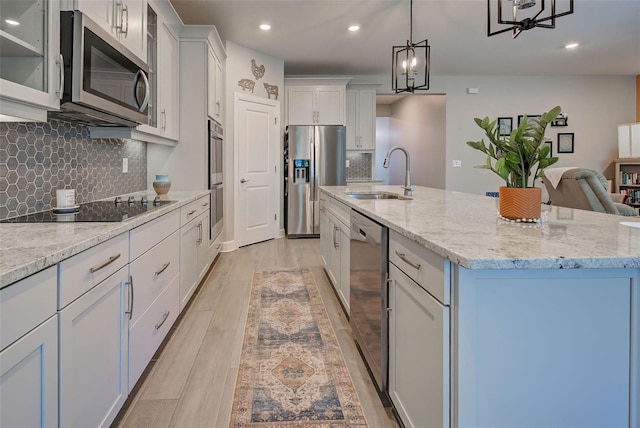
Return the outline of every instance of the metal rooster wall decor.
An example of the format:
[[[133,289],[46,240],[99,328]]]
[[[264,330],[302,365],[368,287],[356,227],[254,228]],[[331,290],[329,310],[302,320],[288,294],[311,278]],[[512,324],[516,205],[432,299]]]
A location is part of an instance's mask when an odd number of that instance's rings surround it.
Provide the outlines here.
[[[251,59],[251,68],[252,72],[256,79],[257,80],[264,76],[266,70],[264,65],[257,66],[255,59]]]

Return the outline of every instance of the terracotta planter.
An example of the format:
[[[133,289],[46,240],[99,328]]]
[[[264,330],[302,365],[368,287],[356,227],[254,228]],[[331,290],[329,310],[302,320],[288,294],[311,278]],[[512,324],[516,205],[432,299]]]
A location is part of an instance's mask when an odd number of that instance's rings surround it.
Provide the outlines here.
[[[503,186],[499,188],[499,212],[502,217],[512,220],[528,220],[539,219],[541,215],[541,209],[542,195],[541,188],[537,187],[527,188],[515,188]]]

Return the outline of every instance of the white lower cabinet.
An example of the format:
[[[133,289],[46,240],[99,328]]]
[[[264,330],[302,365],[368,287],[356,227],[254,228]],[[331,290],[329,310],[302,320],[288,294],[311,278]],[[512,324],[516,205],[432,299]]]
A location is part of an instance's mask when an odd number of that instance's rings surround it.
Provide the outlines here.
[[[57,315],[55,315],[0,352],[0,427],[53,427],[58,425],[58,330]]]
[[[389,391],[390,397],[406,428],[449,427],[449,307],[442,304],[390,262],[389,267],[390,286],[389,291],[389,370]]]
[[[0,427],[35,427],[56,426],[58,422],[58,319],[56,314],[57,268],[53,266],[0,289]]]
[[[350,283],[349,273],[350,265],[350,231],[349,208],[345,205],[333,199],[323,195],[320,199],[320,236],[321,256],[328,276],[333,286],[347,313],[349,313],[350,305],[349,306]]]
[[[130,232],[131,263],[130,268],[134,298],[129,329],[129,361],[128,392],[132,390],[179,314],[180,254],[180,234],[178,230],[180,223],[180,210],[175,210],[137,228]]]
[[[182,311],[195,291],[199,283],[206,273],[211,263],[211,254],[208,244],[209,213],[207,207],[200,207],[201,211],[193,214],[198,216],[181,227],[180,236],[180,311]],[[197,208],[192,208],[186,206],[187,213]]]
[[[96,427],[109,426],[114,419],[127,397],[128,329],[130,298],[130,290],[127,285],[128,277],[128,264],[81,296],[59,312],[60,329],[59,348],[60,427]],[[60,288],[65,286],[64,278],[61,278]]]

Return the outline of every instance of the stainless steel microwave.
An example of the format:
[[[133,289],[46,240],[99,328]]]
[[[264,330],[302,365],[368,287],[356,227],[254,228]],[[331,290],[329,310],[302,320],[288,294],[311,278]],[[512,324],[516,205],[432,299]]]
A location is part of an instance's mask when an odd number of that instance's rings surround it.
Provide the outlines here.
[[[114,37],[80,11],[61,11],[60,16],[60,44],[61,60],[64,64],[60,107],[60,111],[50,112],[49,116],[96,126],[127,126],[132,127],[148,122],[148,107],[150,86],[148,80],[148,66]]]

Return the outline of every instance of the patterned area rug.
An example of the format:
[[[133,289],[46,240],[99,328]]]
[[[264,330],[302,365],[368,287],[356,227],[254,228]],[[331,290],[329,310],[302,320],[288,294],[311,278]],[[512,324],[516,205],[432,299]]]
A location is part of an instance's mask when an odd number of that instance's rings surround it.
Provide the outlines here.
[[[232,410],[231,427],[292,428],[304,427],[327,428],[368,427],[361,406],[311,271],[307,269],[255,271],[253,280],[248,317]]]

